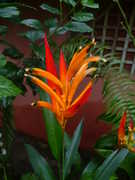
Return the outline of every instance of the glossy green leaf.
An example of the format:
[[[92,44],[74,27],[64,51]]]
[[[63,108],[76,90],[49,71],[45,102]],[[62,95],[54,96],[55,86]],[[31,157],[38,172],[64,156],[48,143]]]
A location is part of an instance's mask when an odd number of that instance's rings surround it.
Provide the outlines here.
[[[7,61],[6,62],[6,57],[2,54],[0,54],[0,68],[6,65]]]
[[[21,178],[21,180],[38,180],[40,179],[33,174],[27,173],[29,174],[24,174]]]
[[[43,39],[44,35],[44,32],[42,31],[31,30],[33,31],[28,31],[24,33],[21,33],[21,35],[33,42],[34,42],[40,39]]]
[[[6,56],[10,56],[8,57],[15,59],[19,59],[23,58],[24,55],[20,52],[20,50],[14,47],[9,47],[3,50],[5,51],[1,52]]]
[[[40,6],[41,8],[41,9],[45,10],[53,14],[59,15],[60,13],[58,9],[48,5],[44,3]]]
[[[61,128],[55,116],[52,112],[45,108],[43,108],[43,113],[45,125],[46,130],[48,138],[48,142],[52,153],[54,157],[58,160],[60,160],[62,149],[62,139],[63,133]],[[49,95],[44,92],[40,91],[40,96],[42,100],[50,101],[49,100]]]
[[[43,30],[43,27],[39,20],[35,19],[25,19],[21,21],[21,24],[23,24],[29,27],[39,30]]]
[[[76,5],[76,1],[74,0],[60,0],[64,2],[65,2],[65,3],[73,6],[74,8]]]
[[[0,17],[7,18],[11,18],[15,16],[18,16],[20,13],[18,9],[16,7],[10,6],[11,7],[6,7],[0,8]]]
[[[0,34],[3,35],[7,33],[8,29],[8,27],[4,25],[0,25]]]
[[[83,125],[82,121],[81,121],[75,131],[73,136],[71,145],[67,151],[65,156],[64,165],[64,175],[65,179],[66,177],[69,173],[74,160],[74,157],[78,149],[80,142],[82,131],[82,125]]]
[[[93,174],[96,169],[98,165],[99,164],[97,164],[92,161],[91,162],[90,161],[84,170],[83,170],[80,180],[93,180]]]
[[[25,146],[27,151],[30,162],[35,173],[40,179],[45,180],[54,180],[55,178],[52,171],[47,162],[38,152],[39,151],[37,151],[30,145],[26,144]]]
[[[135,153],[131,152],[129,152],[127,156],[122,163],[120,167],[121,168],[125,170],[128,174],[130,178],[130,180],[134,180],[135,174],[134,168],[135,162]]]
[[[86,22],[94,19],[94,18],[93,14],[88,12],[83,12],[82,11],[74,13],[74,16],[72,18],[73,20],[82,22]]]
[[[96,171],[96,172],[94,180],[109,180],[109,179],[116,170],[119,167],[122,162],[126,157],[128,153],[128,150],[124,148],[119,150],[118,149],[113,152],[100,166]]]
[[[0,75],[0,98],[5,97],[12,96],[16,96],[21,93],[21,91],[14,83],[3,76]]]
[[[64,26],[65,30],[76,32],[84,33],[87,32],[92,32],[92,28],[90,27],[85,23],[73,21],[69,22]]]
[[[94,0],[81,0],[81,4],[86,7],[93,8],[99,8],[99,4],[94,2]]]

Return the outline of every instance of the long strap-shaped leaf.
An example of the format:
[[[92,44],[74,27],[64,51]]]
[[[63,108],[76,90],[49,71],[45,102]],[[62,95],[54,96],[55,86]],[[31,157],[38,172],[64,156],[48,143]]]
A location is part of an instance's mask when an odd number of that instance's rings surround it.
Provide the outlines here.
[[[55,178],[52,171],[47,162],[34,148],[30,145],[26,144],[25,146],[29,156],[29,160],[30,160],[32,166],[35,173],[40,179],[45,180],[54,180]]]
[[[82,121],[81,121],[74,133],[71,145],[69,149],[66,153],[64,164],[64,179],[65,179],[67,175],[68,175],[73,162],[74,162],[74,157],[77,151],[78,147],[79,146],[82,132]]]
[[[119,166],[122,161],[124,160],[128,153],[128,150],[124,148],[120,150],[115,150],[103,163],[97,170],[96,173],[94,180],[109,180],[109,178],[115,171]]]

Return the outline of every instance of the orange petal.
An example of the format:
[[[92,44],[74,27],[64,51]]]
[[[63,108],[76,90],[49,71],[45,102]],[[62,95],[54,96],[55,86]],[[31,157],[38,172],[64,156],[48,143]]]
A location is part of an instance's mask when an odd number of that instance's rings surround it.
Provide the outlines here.
[[[63,84],[65,84],[66,80],[66,73],[67,69],[66,68],[66,64],[62,50],[60,52],[60,68],[59,66],[60,72],[60,79]]]
[[[120,124],[118,130],[118,144],[121,144],[122,140],[123,141],[125,137],[125,126],[127,114],[125,111],[120,121]]]
[[[80,52],[76,53],[75,54],[72,59],[69,65],[69,67],[67,71],[68,80],[71,80],[73,75],[74,75],[80,66],[81,66],[85,59],[87,55],[87,52],[90,46],[88,44],[87,46],[83,48]]]
[[[86,60],[87,63],[94,62],[98,62],[100,60],[100,56],[90,56],[92,57],[88,57]]]
[[[62,90],[63,89],[63,85],[62,84],[58,78],[55,77],[57,76],[55,76],[51,73],[47,71],[43,70],[39,68],[32,68],[32,74],[45,78],[49,80],[55,84],[56,86]]]
[[[88,84],[78,97],[71,105],[68,109],[66,113],[71,116],[73,116],[77,111],[87,100],[91,92],[92,88],[92,82],[91,80]]]
[[[26,75],[29,76],[32,80],[33,82],[45,91],[55,100],[57,101],[60,106],[64,109],[65,107],[63,102],[61,98],[62,97],[60,97],[54,92],[52,88],[51,88],[44,82],[36,77],[30,75]]]
[[[48,109],[52,111],[53,111],[52,104],[49,103],[45,101],[37,101],[35,104],[36,107],[43,107]]]
[[[86,64],[82,65],[78,72],[76,74],[72,81],[72,83],[69,91],[68,100],[68,104],[69,106],[77,89],[80,83],[84,78],[86,74],[86,70],[88,65],[85,63]]]

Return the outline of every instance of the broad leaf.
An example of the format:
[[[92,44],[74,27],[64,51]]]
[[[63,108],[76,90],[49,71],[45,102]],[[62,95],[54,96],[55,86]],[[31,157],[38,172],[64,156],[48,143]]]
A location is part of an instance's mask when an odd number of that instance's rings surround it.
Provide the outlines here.
[[[96,172],[94,180],[109,180],[109,179],[116,170],[119,167],[122,162],[126,157],[128,153],[128,150],[124,148],[119,150],[118,149],[113,152],[100,166],[96,171]]]
[[[69,174],[70,170],[71,167],[74,161],[74,157],[77,152],[80,142],[82,131],[82,120],[76,129],[73,136],[71,145],[67,151],[66,154],[64,162],[64,177],[67,178],[65,177]]]
[[[40,39],[43,39],[44,35],[44,32],[42,31],[30,30],[32,31],[28,31],[24,33],[21,33],[21,35],[25,37],[31,41],[34,42]]]
[[[39,20],[35,19],[25,19],[21,21],[21,24],[23,24],[29,27],[39,30],[43,30],[43,27]]]
[[[84,33],[87,32],[92,32],[92,28],[90,27],[85,23],[73,21],[69,22],[64,26],[65,30],[76,32]]]
[[[0,8],[0,17],[6,18],[10,18],[16,16],[18,16],[20,14],[19,10],[15,7],[9,6],[11,7],[8,7]]]
[[[2,54],[0,54],[0,68],[6,65],[7,61],[6,62],[6,57]]]
[[[13,84],[14,83],[3,76],[0,75],[0,98],[11,96],[16,96],[21,93],[21,90],[17,87],[15,86],[17,85]]]
[[[34,148],[30,145],[26,144],[25,146],[28,153],[28,156],[31,164],[35,173],[40,179],[45,180],[54,180],[55,178],[52,171],[47,162]]]
[[[86,7],[93,8],[99,8],[99,4],[94,2],[94,0],[81,0],[81,4]]]
[[[94,17],[92,13],[86,12],[80,12],[82,11],[74,13],[74,16],[72,18],[73,20],[82,22],[86,22],[94,19]]]
[[[40,6],[41,8],[41,9],[45,10],[53,14],[59,15],[60,13],[58,9],[50,6],[44,3]]]
[[[55,18],[51,18],[53,19],[49,19],[45,20],[45,26],[49,28],[49,30],[50,34],[54,32],[56,29],[58,25],[58,20]]]
[[[0,34],[3,35],[7,33],[8,29],[8,27],[4,25],[0,25]]]

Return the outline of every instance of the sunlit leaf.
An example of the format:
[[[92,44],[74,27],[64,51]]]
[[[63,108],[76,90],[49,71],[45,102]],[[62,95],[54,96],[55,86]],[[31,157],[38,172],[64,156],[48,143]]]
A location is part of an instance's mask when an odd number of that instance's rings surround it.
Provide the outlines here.
[[[86,7],[93,8],[99,8],[99,4],[94,2],[94,0],[81,0],[82,5]]]
[[[0,8],[0,17],[6,18],[10,18],[16,16],[18,16],[20,13],[18,9],[18,8],[11,6],[10,7],[6,7]]]
[[[39,20],[35,19],[25,19],[21,21],[21,24],[23,24],[29,27],[39,30],[43,30],[43,27]]]

